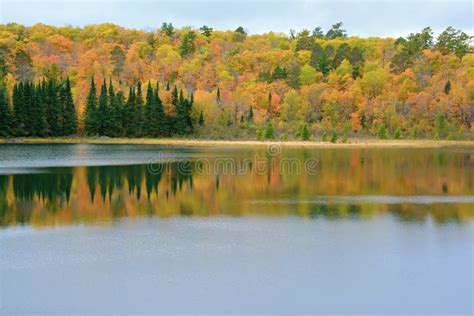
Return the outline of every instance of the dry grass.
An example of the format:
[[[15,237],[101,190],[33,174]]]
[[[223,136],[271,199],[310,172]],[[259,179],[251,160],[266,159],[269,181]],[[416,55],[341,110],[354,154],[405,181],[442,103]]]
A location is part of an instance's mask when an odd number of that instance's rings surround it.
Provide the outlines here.
[[[474,147],[474,141],[459,141],[437,140],[389,140],[367,139],[349,139],[347,143],[334,143],[315,141],[279,141],[271,142],[267,141],[219,140],[179,139],[174,138],[170,139],[162,138],[130,138],[74,137],[69,138],[14,138],[8,139],[0,138],[0,143],[50,144],[146,144],[155,144],[175,146],[267,146],[271,144],[276,144],[287,147],[312,147],[316,148],[353,147],[405,147],[428,148],[446,147],[453,146]]]

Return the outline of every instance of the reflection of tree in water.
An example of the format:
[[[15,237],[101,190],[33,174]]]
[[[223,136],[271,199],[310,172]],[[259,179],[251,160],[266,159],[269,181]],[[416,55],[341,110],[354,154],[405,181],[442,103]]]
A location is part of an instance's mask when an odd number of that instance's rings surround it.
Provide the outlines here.
[[[37,198],[42,201],[47,201],[52,202],[57,200],[69,202],[72,183],[73,178],[72,169],[60,169],[53,172],[54,173],[34,174],[23,174],[13,175],[13,190],[16,200],[28,201]]]
[[[153,192],[158,193],[158,188],[164,172],[170,174],[170,189],[174,195],[183,188],[183,183],[188,183],[192,188],[192,166],[182,167],[178,168],[177,163],[170,163],[159,168],[155,171],[151,172],[146,165],[112,166],[107,166],[87,167],[87,181],[89,189],[91,201],[93,202],[97,185],[99,186],[100,194],[103,202],[108,197],[110,202],[115,189],[121,190],[123,186],[124,180],[126,181],[129,195],[135,195],[138,201],[142,196],[142,186],[145,185],[148,200]]]
[[[60,168],[51,173],[31,174],[17,174],[10,176],[0,176],[0,225],[4,226],[11,222],[22,223],[28,223],[37,203],[42,203],[47,206],[49,212],[56,212],[64,205],[69,203],[73,178],[72,168]],[[7,194],[8,196],[9,184],[13,192],[14,199],[12,203],[8,204]],[[10,185],[9,178],[11,179]]]
[[[472,185],[468,177],[460,177],[463,169],[452,167],[458,162],[463,167],[467,166],[469,158],[462,157],[462,162],[446,155],[430,156],[423,158],[404,160],[394,163],[391,155],[374,156],[364,153],[350,155],[351,151],[339,151],[339,161],[333,151],[326,151],[327,157],[318,157],[319,151],[303,157],[316,157],[322,161],[322,173],[317,176],[272,173],[269,183],[268,173],[260,174],[250,168],[242,175],[219,173],[200,174],[194,163],[182,163],[176,162],[155,166],[153,172],[145,165],[79,167],[75,168],[53,168],[50,173],[21,175],[0,176],[0,226],[30,222],[42,224],[49,223],[106,220],[119,217],[148,215],[155,216],[263,215],[268,216],[297,216],[328,220],[369,218],[382,214],[388,214],[402,221],[418,223],[430,218],[438,223],[455,222],[465,222],[474,215],[467,204],[378,204],[349,202],[345,203],[297,203],[314,195],[361,194],[375,195],[387,191],[395,195],[424,194],[469,194]],[[255,206],[245,202],[251,200],[271,200],[282,196],[297,197],[294,204],[264,204]],[[420,177],[413,165],[426,172],[435,172],[430,181]],[[448,172],[443,170],[453,168],[454,175],[461,180],[455,182]],[[438,165],[444,169],[437,171]],[[405,170],[399,175],[395,175],[401,170]]]
[[[7,197],[8,182],[8,178],[9,177],[1,175],[3,176],[0,176],[0,226],[2,226],[6,223],[4,223],[4,219],[6,215],[8,210]]]

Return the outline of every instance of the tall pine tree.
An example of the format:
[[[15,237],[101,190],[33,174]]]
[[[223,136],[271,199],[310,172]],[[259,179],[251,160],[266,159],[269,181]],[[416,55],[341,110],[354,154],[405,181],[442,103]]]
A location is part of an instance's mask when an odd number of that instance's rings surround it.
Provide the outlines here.
[[[72,94],[70,81],[69,77],[68,77],[62,90],[63,114],[63,135],[66,136],[73,135],[77,133],[77,115],[74,103]]]
[[[85,131],[87,135],[97,135],[96,125],[97,117],[96,118],[97,106],[97,100],[96,89],[94,79],[92,76],[91,80],[89,94],[87,100],[86,107],[84,113],[84,123]]]
[[[103,84],[102,84],[100,93],[97,114],[97,133],[100,135],[108,135],[109,131],[109,121],[108,104],[107,106],[108,101],[107,86],[104,78]]]
[[[0,84],[0,137],[7,137],[12,136],[13,118],[10,108],[8,97],[6,92],[2,86]]]

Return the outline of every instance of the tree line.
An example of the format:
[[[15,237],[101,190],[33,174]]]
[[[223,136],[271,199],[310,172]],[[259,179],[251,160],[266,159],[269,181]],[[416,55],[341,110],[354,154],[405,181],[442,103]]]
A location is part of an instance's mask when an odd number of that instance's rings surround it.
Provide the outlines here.
[[[164,137],[188,135],[194,132],[194,125],[191,115],[193,96],[185,97],[183,91],[175,86],[171,92],[171,111],[165,111],[162,100],[159,95],[159,83],[154,88],[149,81],[144,99],[141,82],[130,87],[127,99],[121,91],[116,92],[111,80],[108,85],[104,79],[98,95],[93,77],[90,83],[90,88],[83,117],[84,134],[90,136],[129,137]],[[31,81],[22,81],[16,84],[13,89],[13,99],[11,107],[6,91],[0,85],[0,136],[7,137],[13,136],[24,137],[53,137],[74,135],[78,133],[78,120],[72,95],[69,77],[65,82],[57,83],[53,80],[43,80],[36,85]],[[204,125],[204,119],[202,112],[197,124]],[[170,90],[169,84],[165,89]]]
[[[68,77],[64,82],[57,82],[51,79],[50,81],[43,80],[36,84],[31,81],[21,81],[15,84],[13,88],[12,99],[12,106],[10,106],[8,95],[3,87],[0,85],[0,136],[27,136],[44,137],[49,136],[53,137],[73,135],[77,133],[77,115],[71,90],[71,85]]]
[[[127,99],[121,91],[115,92],[111,80],[107,86],[106,81],[102,83],[98,97],[96,91],[94,79],[91,79],[90,90],[87,99],[84,115],[84,134],[91,136],[100,135],[112,137],[168,137],[176,135],[187,135],[192,133],[194,129],[191,114],[193,102],[193,95],[185,97],[182,89],[178,90],[175,85],[171,93],[171,111],[166,112],[159,94],[159,83],[154,87],[148,82],[145,100],[143,96],[142,86],[140,82],[130,87]],[[166,90],[170,89],[168,84]]]
[[[82,28],[56,27],[39,24],[27,27],[16,24],[0,25],[0,86],[0,133],[5,136],[66,136],[71,134],[65,103],[66,78],[70,77],[77,112],[82,114],[76,121],[76,133],[89,136],[102,135],[112,137],[166,137],[191,134],[197,138],[283,139],[323,139],[339,141],[356,136],[376,136],[382,138],[472,138],[474,134],[474,57],[471,37],[462,31],[450,27],[435,37],[431,29],[425,28],[400,39],[349,36],[341,23],[336,23],[327,31],[317,27],[313,30],[291,31],[289,36],[282,33],[248,34],[243,27],[226,31],[215,30],[208,26],[177,29],[170,23],[164,23],[160,29],[146,31],[128,29],[112,24],[93,25]],[[54,84],[55,97],[48,96],[50,81]],[[39,89],[38,85],[46,86],[46,93]],[[187,92],[181,97],[180,87]],[[91,85],[91,75],[96,82]],[[160,90],[154,82],[160,82]]]

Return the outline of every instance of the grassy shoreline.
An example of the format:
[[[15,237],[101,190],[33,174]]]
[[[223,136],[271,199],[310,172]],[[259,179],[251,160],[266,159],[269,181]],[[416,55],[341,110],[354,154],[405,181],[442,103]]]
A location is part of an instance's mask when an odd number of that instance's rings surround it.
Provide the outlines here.
[[[214,140],[192,139],[160,138],[114,138],[92,137],[71,137],[67,138],[0,138],[0,144],[154,144],[174,146],[267,146],[271,144],[276,144],[287,147],[314,147],[318,148],[331,147],[400,147],[433,148],[458,146],[467,147],[474,147],[474,141],[424,140],[390,140],[368,139],[349,139],[347,143],[335,143],[316,141],[262,141],[240,140]]]

